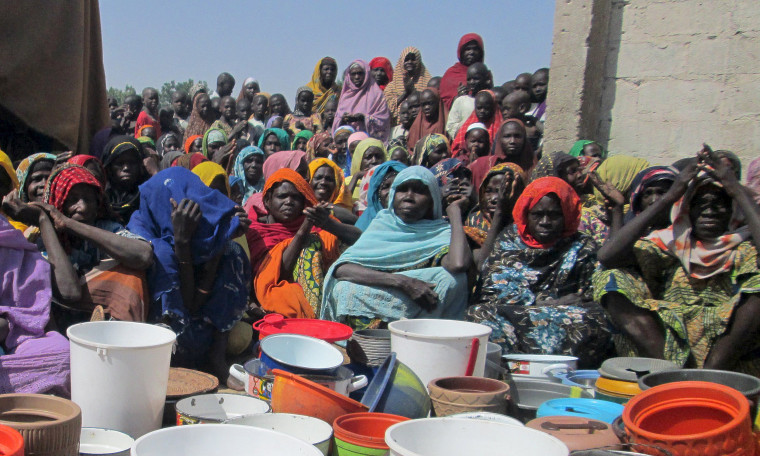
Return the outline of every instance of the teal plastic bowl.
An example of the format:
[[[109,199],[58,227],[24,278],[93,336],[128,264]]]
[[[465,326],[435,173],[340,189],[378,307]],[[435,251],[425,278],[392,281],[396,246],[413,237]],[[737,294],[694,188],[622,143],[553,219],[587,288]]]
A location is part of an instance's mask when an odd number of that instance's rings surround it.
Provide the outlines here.
[[[411,369],[396,359],[396,355],[393,351],[380,367],[366,391],[361,402],[368,407],[370,412],[387,413],[406,417],[412,419],[428,417],[431,409],[431,401],[426,387]]]

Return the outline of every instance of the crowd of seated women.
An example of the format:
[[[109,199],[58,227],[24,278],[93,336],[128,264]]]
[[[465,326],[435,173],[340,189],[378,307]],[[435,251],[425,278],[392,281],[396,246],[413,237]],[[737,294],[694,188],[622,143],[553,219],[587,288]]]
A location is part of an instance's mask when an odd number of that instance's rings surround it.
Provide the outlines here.
[[[318,62],[310,81],[296,91],[293,111],[283,95],[263,93],[253,78],[246,79],[236,99],[231,96],[235,79],[223,72],[213,93],[202,87],[172,97],[173,113],[159,112],[155,89],[111,106],[113,124],[94,136],[89,154],[35,153],[16,163],[0,152],[0,350],[0,391],[68,393],[68,326],[96,318],[164,324],[178,335],[175,365],[208,371],[222,377],[234,358],[247,352],[256,338],[250,324],[267,313],[344,322],[354,328],[381,328],[398,319],[425,318],[467,319],[491,327],[491,339],[511,353],[578,355],[580,367],[595,368],[610,356],[643,356],[668,359],[682,366],[722,368],[760,374],[760,274],[756,247],[760,237],[760,160],[752,161],[742,186],[742,163],[732,152],[704,148],[671,165],[653,166],[643,158],[608,153],[593,139],[567,144],[567,152],[542,150],[548,69],[522,75],[498,87],[483,61],[484,47],[479,35],[468,34],[458,43],[456,63],[440,78],[431,78],[417,49],[405,48],[394,70],[388,59],[356,60],[344,69],[342,87],[336,83],[337,61],[327,56]]]

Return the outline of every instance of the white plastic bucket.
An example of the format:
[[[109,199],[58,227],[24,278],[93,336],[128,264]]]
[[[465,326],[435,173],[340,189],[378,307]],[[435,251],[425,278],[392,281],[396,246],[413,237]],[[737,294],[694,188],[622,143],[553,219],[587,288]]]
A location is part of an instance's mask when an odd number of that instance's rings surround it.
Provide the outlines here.
[[[80,435],[80,441],[79,452],[80,456],[106,455],[111,456],[129,456],[130,449],[134,442],[134,439],[124,433],[108,429],[92,428],[82,428]]]
[[[454,456],[467,455],[490,456],[567,456],[569,452],[568,447],[560,440],[546,433],[525,427],[501,422],[462,418],[447,417],[412,420],[396,424],[388,428],[385,434],[385,442],[390,447],[390,456]]]
[[[260,455],[317,456],[322,456],[320,450],[306,442],[281,432],[249,426],[226,424],[205,424],[197,426],[181,426],[167,428],[152,432],[137,440],[131,450],[131,456],[205,456],[253,454]]]
[[[424,386],[435,378],[465,375],[470,356],[474,346],[478,344],[474,369],[471,375],[484,377],[488,338],[492,329],[482,324],[461,321],[438,319],[415,319],[391,322],[388,327],[391,332],[391,350],[397,354],[397,359],[414,371]],[[477,344],[473,344],[473,339],[478,339]]]
[[[243,417],[227,421],[227,424],[248,426],[272,430],[290,435],[306,442],[316,447],[326,456],[328,455],[329,449],[333,434],[333,429],[331,425],[326,422],[316,418],[302,415],[282,413],[270,413]]]
[[[121,431],[135,438],[161,427],[168,380],[170,359],[176,336],[171,330],[157,326],[143,323],[114,321],[79,323],[68,328],[67,335],[70,340],[72,400],[82,408],[82,426],[87,427],[97,427]]]

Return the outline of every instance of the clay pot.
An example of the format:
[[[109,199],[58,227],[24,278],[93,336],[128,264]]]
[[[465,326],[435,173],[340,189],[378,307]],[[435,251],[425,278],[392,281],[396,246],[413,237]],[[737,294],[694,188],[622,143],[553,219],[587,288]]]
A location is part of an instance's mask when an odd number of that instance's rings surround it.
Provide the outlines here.
[[[509,398],[509,387],[506,383],[493,379],[478,377],[457,376],[434,379],[427,385],[433,405],[435,415],[441,417],[465,412],[484,411],[505,414],[507,410],[507,405]]]
[[[0,396],[0,424],[8,426],[15,429],[23,436],[26,456],[79,456],[79,441],[81,429],[81,410],[79,406],[70,400],[47,395],[35,394],[7,394]]]

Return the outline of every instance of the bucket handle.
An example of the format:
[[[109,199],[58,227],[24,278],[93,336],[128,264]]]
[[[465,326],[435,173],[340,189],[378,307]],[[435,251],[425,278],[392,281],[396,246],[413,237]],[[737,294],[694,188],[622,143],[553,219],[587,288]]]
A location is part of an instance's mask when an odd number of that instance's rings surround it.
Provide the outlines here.
[[[351,378],[348,387],[347,392],[350,393],[360,389],[368,385],[368,378],[364,375],[359,375]]]
[[[637,443],[623,443],[615,445],[605,446],[581,450],[577,450],[570,452],[570,456],[578,454],[585,454],[592,450],[606,450],[617,451],[621,450],[640,451],[635,448],[637,447],[642,447],[652,449],[660,452],[661,456],[674,456],[672,452],[660,446]]]
[[[466,367],[465,376],[472,376],[473,374],[478,353],[479,352],[480,342],[478,338],[473,338],[468,361]]]
[[[541,423],[541,428],[550,431],[556,431],[565,429],[572,430],[588,430],[590,435],[597,431],[602,431],[608,429],[607,424],[596,421],[589,421],[585,423],[567,424],[569,423],[557,423],[549,421]]]
[[[244,384],[248,383],[248,375],[243,366],[239,364],[232,364],[229,370],[229,374],[234,378]]]
[[[104,358],[108,356],[108,349],[104,347],[96,347],[96,353],[99,357]]]
[[[569,371],[570,369],[568,365],[564,363],[556,363],[545,367],[542,370],[542,374],[547,375],[554,376],[553,371],[561,369],[564,369],[565,371]]]

